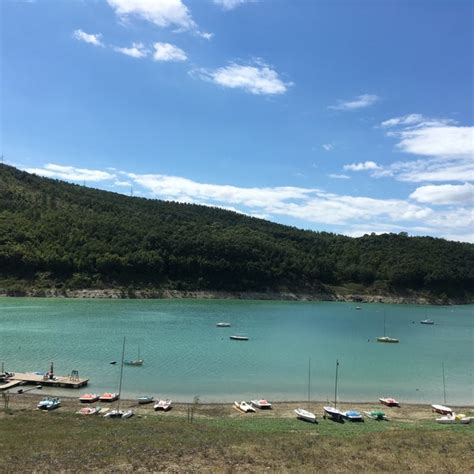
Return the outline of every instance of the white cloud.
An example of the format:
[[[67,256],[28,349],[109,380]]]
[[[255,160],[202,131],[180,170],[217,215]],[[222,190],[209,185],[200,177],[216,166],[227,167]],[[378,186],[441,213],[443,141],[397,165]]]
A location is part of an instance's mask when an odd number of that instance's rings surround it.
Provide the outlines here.
[[[259,61],[256,65],[240,65],[232,62],[230,65],[213,70],[200,69],[191,72],[191,74],[219,85],[230,88],[239,88],[256,95],[273,95],[285,93],[292,84],[283,82],[276,71],[269,66]]]
[[[420,127],[440,125],[447,125],[457,123],[452,119],[448,119],[428,118],[420,114],[415,113],[407,115],[386,120],[381,123],[382,128],[389,128],[399,126],[407,126],[411,125]]]
[[[474,193],[474,185],[468,183],[461,185],[453,185],[449,184],[441,185],[429,185],[418,187],[410,196],[410,198],[422,203],[445,205],[454,204],[459,204],[472,205]]]
[[[221,6],[224,10],[231,10],[236,8],[237,7],[246,3],[252,3],[256,1],[257,0],[213,0],[213,2],[217,5]]]
[[[132,185],[133,184],[129,181],[120,181],[118,180],[113,183],[116,186],[127,187],[131,187]]]
[[[186,53],[180,48],[169,43],[156,42],[153,46],[155,50],[153,54],[153,59],[156,61],[185,61],[187,58]]]
[[[149,52],[142,43],[134,43],[131,45],[133,46],[128,48],[124,47],[114,47],[114,51],[136,58],[143,58],[147,56]]]
[[[367,161],[365,162],[356,163],[345,165],[342,167],[346,170],[354,171],[375,170],[380,168],[381,167],[374,162],[372,161]]]
[[[338,100],[338,104],[330,106],[327,108],[334,110],[354,110],[369,107],[381,99],[377,95],[371,94],[364,94],[359,96],[358,96],[353,99],[348,101]]]
[[[328,175],[330,178],[337,179],[350,179],[350,176],[343,174],[330,174]]]
[[[65,166],[54,164],[47,164],[42,168],[28,168],[24,171],[46,177],[79,182],[87,181],[90,182],[98,182],[108,180],[115,178],[115,175],[104,171],[90,169],[78,168],[71,166]]]
[[[100,34],[90,34],[86,33],[80,29],[78,29],[74,31],[72,35],[74,39],[88,43],[97,46],[101,46],[103,47],[104,45],[101,40],[102,35]]]
[[[334,146],[332,144],[328,143],[329,144],[323,144],[322,147],[324,150],[329,151],[333,150]]]

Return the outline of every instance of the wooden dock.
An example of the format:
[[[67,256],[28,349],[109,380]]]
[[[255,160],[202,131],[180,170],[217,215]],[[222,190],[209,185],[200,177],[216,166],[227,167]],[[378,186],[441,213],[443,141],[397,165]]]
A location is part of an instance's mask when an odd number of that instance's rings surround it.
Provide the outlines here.
[[[52,387],[71,388],[77,389],[87,385],[89,381],[89,379],[80,378],[75,376],[54,376],[54,378],[49,378],[46,376],[33,373],[13,373],[8,383],[0,386],[0,390],[3,390],[19,384],[32,384]]]

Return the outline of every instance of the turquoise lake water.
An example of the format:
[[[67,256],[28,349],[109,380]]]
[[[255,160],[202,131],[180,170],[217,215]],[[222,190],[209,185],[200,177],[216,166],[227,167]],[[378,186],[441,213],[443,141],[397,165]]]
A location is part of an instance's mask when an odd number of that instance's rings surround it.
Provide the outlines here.
[[[91,381],[86,391],[118,390],[120,365],[109,365],[110,360],[120,361],[123,337],[126,336],[126,358],[137,358],[138,346],[146,363],[141,367],[124,366],[123,395],[130,397],[146,394],[168,396],[181,401],[189,401],[197,394],[202,401],[225,401],[263,397],[273,400],[305,400],[308,388],[308,361],[311,357],[312,400],[333,400],[335,364],[339,359],[339,399],[349,401],[371,401],[383,396],[393,396],[403,402],[443,403],[442,363],[445,367],[447,402],[453,404],[473,403],[474,306],[422,306],[375,304],[361,304],[362,310],[355,310],[355,304],[327,302],[288,302],[209,300],[99,300],[0,298],[0,361],[11,371],[47,371],[52,360],[57,375],[67,375],[74,369]],[[385,312],[387,335],[401,339],[399,344],[376,343],[375,338],[383,334]],[[231,341],[228,336],[244,332],[251,339],[246,342]],[[426,316],[436,321],[434,326],[418,324]],[[232,328],[216,328],[218,321],[230,321]],[[80,392],[67,390],[70,395]]]

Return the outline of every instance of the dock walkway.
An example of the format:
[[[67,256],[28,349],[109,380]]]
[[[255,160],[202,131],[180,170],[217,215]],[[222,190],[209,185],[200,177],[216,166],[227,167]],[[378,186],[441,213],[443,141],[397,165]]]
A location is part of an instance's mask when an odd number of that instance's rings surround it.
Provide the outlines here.
[[[32,373],[13,373],[8,383],[0,386],[0,390],[3,390],[19,384],[30,384],[54,387],[71,388],[80,388],[87,385],[89,381],[89,379],[67,376],[55,376],[51,379],[43,375]]]

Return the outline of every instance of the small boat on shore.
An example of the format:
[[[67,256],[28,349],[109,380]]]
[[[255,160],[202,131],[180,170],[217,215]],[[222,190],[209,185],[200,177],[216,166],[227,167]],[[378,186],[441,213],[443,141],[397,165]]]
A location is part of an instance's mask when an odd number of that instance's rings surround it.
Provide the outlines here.
[[[395,399],[390,397],[386,398],[379,398],[380,403],[381,403],[386,406],[391,407],[400,407],[400,406],[399,402]]]
[[[248,341],[249,339],[249,337],[244,335],[233,335],[229,337],[231,338],[229,339],[233,340],[244,341]]]
[[[104,418],[121,418],[123,414],[123,411],[118,409],[113,409],[104,414]]]
[[[59,399],[57,398],[46,397],[38,403],[37,408],[41,410],[45,410],[48,411],[53,410],[59,407],[60,407],[61,403]]]
[[[88,394],[84,394],[79,397],[79,401],[82,403],[93,403],[99,400],[99,395],[90,393],[86,393]]]
[[[421,321],[420,320],[420,324],[430,325],[434,325],[434,321],[430,319],[425,319]]]
[[[119,399],[119,394],[117,393],[112,393],[106,392],[99,397],[99,400],[103,402],[113,402]]]
[[[362,422],[364,421],[363,417],[361,413],[355,410],[348,410],[344,412],[343,411],[343,416],[346,420],[354,422]]]
[[[138,404],[146,404],[151,403],[154,401],[154,397],[152,396],[140,396],[142,397],[138,397],[137,400]]]
[[[268,402],[268,401],[264,399],[259,399],[261,400],[251,400],[251,405],[257,408],[262,409],[270,409],[272,408],[272,404]]]
[[[294,410],[294,411],[298,419],[314,423],[316,423],[316,415],[313,413],[306,410],[302,408],[298,408]]]
[[[323,417],[326,418],[328,417],[335,421],[339,421],[339,422],[344,420],[344,414],[338,409],[334,407],[330,406],[325,406],[323,407],[324,413]]]
[[[245,401],[241,401],[241,402],[234,401],[234,406],[241,411],[245,413],[251,413],[256,411],[252,406]]]
[[[453,410],[451,408],[441,405],[437,404],[433,404],[432,406],[431,404],[432,410],[432,411],[438,413],[442,415],[451,415],[453,414]]]
[[[157,401],[154,406],[154,410],[157,411],[161,410],[162,411],[167,411],[172,408],[172,400],[170,399],[161,399]]]
[[[383,411],[377,410],[374,410],[370,411],[366,411],[365,414],[370,418],[379,421],[383,420],[387,421],[388,419]]]
[[[216,324],[216,326],[221,328],[224,327],[231,327],[231,324],[227,322],[220,322]]]
[[[82,407],[77,413],[77,414],[84,415],[95,415],[99,413],[100,412],[100,408],[96,407]]]
[[[436,422],[442,424],[455,424],[459,423],[464,424],[469,424],[471,421],[471,417],[467,417],[463,414],[457,414],[457,415],[453,413],[454,414],[444,416],[436,419]]]

